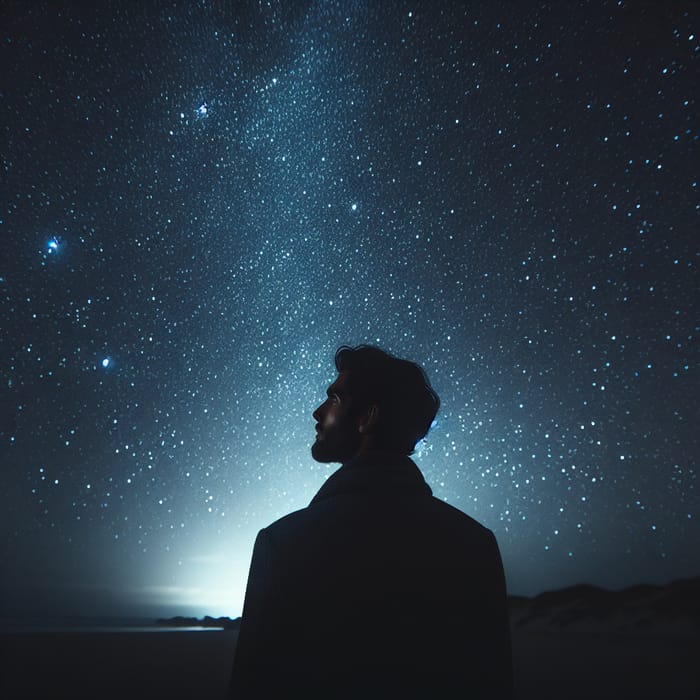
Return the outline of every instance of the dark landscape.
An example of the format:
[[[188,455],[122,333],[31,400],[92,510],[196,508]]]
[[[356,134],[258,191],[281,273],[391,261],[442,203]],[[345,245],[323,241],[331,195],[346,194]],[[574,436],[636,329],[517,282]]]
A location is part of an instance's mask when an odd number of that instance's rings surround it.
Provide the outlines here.
[[[675,582],[665,586],[640,585],[617,591],[582,585],[544,593],[532,598],[510,597],[510,604],[514,665],[518,698],[700,698],[700,674],[698,670],[700,655],[700,577]]]
[[[700,695],[700,577],[661,586],[643,585],[615,592],[584,585],[544,593],[533,598],[510,597],[517,698],[632,698],[697,699]],[[226,618],[179,618],[155,621],[156,626],[173,625],[173,631],[141,632],[55,632],[3,634],[2,639],[2,669],[0,697],[8,699],[63,697],[80,698],[225,698],[239,621]],[[203,626],[203,631],[190,631],[193,626]]]

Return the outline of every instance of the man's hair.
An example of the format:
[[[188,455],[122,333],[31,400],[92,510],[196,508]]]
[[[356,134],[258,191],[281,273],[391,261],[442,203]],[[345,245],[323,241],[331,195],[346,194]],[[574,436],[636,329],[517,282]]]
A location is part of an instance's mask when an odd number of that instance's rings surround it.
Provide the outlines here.
[[[378,448],[397,450],[405,454],[412,454],[417,442],[425,436],[430,428],[440,406],[440,399],[430,384],[424,370],[415,363],[394,356],[377,347],[366,345],[360,345],[355,347],[341,346],[335,354],[335,365],[338,372],[347,372],[351,412],[358,412],[373,404],[379,406],[379,417],[376,436]]]

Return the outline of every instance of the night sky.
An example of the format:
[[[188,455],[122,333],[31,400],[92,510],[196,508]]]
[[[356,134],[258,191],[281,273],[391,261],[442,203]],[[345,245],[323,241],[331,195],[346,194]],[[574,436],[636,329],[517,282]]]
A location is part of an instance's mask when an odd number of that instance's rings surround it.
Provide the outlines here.
[[[437,422],[414,456],[435,493],[492,529],[500,542],[510,593],[529,594],[582,582],[615,588],[700,574],[698,333],[700,7],[694,2],[508,2],[398,3],[366,2],[229,2],[113,3],[2,2],[0,266],[0,451],[2,614],[240,614],[254,536],[261,527],[306,504],[336,467],[313,462],[314,411],[334,377],[333,353],[340,344],[372,343],[422,364],[443,401]]]

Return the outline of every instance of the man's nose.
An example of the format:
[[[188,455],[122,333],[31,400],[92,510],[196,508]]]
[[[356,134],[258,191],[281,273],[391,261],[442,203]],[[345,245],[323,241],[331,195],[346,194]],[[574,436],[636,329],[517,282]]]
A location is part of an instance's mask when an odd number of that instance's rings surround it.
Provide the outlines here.
[[[320,405],[312,412],[312,416],[318,423],[320,420],[320,410],[322,405]]]

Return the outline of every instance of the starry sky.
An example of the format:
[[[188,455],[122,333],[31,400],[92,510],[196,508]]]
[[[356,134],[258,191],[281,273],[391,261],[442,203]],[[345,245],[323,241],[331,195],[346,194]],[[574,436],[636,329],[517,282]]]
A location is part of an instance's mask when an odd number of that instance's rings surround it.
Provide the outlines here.
[[[255,533],[278,517],[305,506],[335,467],[313,462],[314,410],[335,375],[332,357],[339,344],[373,343],[422,364],[443,401],[437,422],[414,456],[436,494],[493,529],[500,544],[510,592],[527,595],[582,582],[615,588],[700,574],[698,395],[698,81],[700,61],[700,8],[693,2],[215,2],[153,3],[3,2],[1,11],[2,177],[0,217],[0,470],[3,614],[240,614]]]

